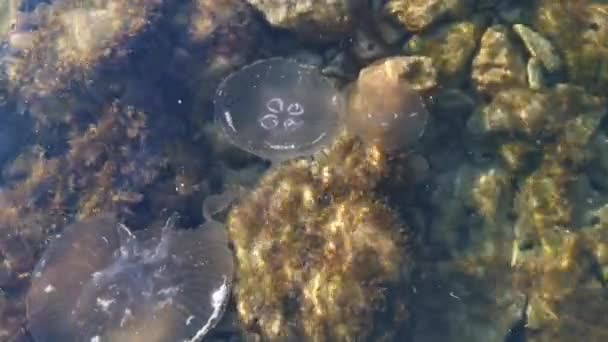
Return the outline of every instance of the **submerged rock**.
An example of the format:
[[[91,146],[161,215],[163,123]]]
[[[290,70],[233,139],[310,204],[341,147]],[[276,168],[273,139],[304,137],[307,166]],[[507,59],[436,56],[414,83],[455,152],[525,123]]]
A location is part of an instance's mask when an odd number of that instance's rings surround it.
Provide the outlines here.
[[[516,276],[516,284],[527,293],[526,323],[528,341],[569,341],[578,339],[586,341],[604,341],[608,335],[603,327],[606,323],[601,317],[606,308],[606,276],[604,272],[608,242],[606,219],[602,212],[607,200],[605,194],[589,181],[588,173],[593,169],[594,150],[597,134],[601,133],[602,123],[607,113],[605,98],[591,96],[584,88],[568,85],[557,85],[552,101],[557,104],[556,108],[569,115],[557,114],[561,119],[561,127],[550,142],[542,146],[542,154],[534,171],[519,181],[519,191],[514,200],[514,210],[517,218],[513,226],[515,235],[511,263]]]
[[[252,5],[262,12],[271,25],[291,30],[306,38],[323,41],[332,40],[341,37],[350,30],[352,23],[352,18],[350,10],[350,0],[309,0],[305,1],[299,0],[246,0]]]
[[[406,51],[414,54],[427,56],[432,58],[434,64],[437,68],[443,82],[450,81],[460,82],[465,76],[482,31],[479,23],[471,21],[465,21],[447,24],[437,29],[424,34],[414,36],[410,39],[405,47]]]
[[[240,148],[263,158],[278,161],[311,154],[319,150],[333,140],[338,128],[339,114],[342,108],[342,98],[332,84],[316,67],[300,64],[292,60],[280,58],[272,58],[256,62],[228,76],[219,86],[214,100],[216,121],[230,141]]]
[[[608,57],[608,5],[599,1],[566,1],[540,0],[536,3],[534,14],[534,29],[554,43],[563,60],[570,82],[585,86],[589,91],[599,94],[605,94],[605,90],[608,84],[608,65],[606,61]]]
[[[383,153],[374,148],[367,148],[355,139],[340,140],[318,161],[301,160],[291,161],[276,168],[263,177],[258,186],[229,213],[227,224],[236,252],[238,279],[235,290],[238,311],[242,321],[248,330],[260,334],[263,341],[356,341],[401,340],[407,317],[408,282],[411,263],[407,246],[408,231],[400,222],[395,212],[374,198],[373,190],[387,167]]]
[[[470,0],[389,0],[386,5],[386,10],[409,30],[415,32],[424,30],[432,24],[447,16],[459,17],[466,13],[471,6]]]
[[[561,126],[561,116],[554,115],[550,96],[546,93],[534,91],[528,88],[515,88],[502,91],[496,94],[491,103],[472,115],[468,122],[468,128],[472,133],[507,132],[520,132],[532,136],[536,135],[543,132],[548,133],[553,132],[557,127]]]
[[[509,33],[505,26],[497,25],[488,28],[482,37],[479,50],[473,61],[471,78],[478,92],[487,95],[492,96],[501,90],[517,87],[526,87],[526,66],[523,57],[515,47],[509,36]]]
[[[44,4],[37,5],[34,10],[28,13],[20,13],[9,41],[11,46],[18,52],[7,64],[8,73],[12,87],[16,88],[26,101],[39,96],[43,96],[66,87],[70,81],[89,76],[92,70],[100,61],[110,57],[122,56],[126,53],[124,43],[150,26],[155,14],[163,1],[151,0],[117,2],[113,1],[93,2],[84,4],[80,1],[65,0],[50,5]]]
[[[520,24],[515,24],[512,29],[519,35],[531,56],[539,59],[548,71],[553,72],[558,71],[561,67],[562,63],[560,57],[557,53],[551,42],[538,33],[524,25]]]
[[[602,98],[593,96],[586,92],[583,88],[567,84],[560,84],[553,88],[543,91],[537,91],[527,88],[514,88],[499,92],[493,99],[491,103],[471,116],[468,123],[468,128],[474,133],[506,132],[513,133],[522,133],[531,137],[549,136],[566,129],[565,121],[584,113],[591,119],[602,112]],[[571,131],[572,137],[576,137],[581,132]]]
[[[194,230],[175,230],[171,220],[162,229],[132,232],[112,215],[104,214],[69,225],[52,241],[33,272],[32,284],[27,296],[28,329],[37,341],[198,341],[212,329],[221,317],[230,292],[233,273],[232,255],[227,246],[227,238],[222,226],[210,225]]]
[[[5,0],[0,3],[0,41],[4,40],[5,36],[7,35],[16,16],[19,5],[19,0]]]
[[[528,84],[531,89],[535,90],[539,90],[545,86],[545,81],[543,72],[542,63],[539,59],[535,57],[531,57],[528,61],[527,66],[527,74]]]

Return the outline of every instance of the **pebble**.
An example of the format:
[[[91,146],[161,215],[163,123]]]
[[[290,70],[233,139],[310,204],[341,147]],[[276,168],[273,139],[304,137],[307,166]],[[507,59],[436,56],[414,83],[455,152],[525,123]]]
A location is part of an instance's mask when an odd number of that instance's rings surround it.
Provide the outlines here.
[[[531,57],[528,61],[527,66],[527,72],[528,82],[530,89],[537,90],[541,89],[544,85],[544,80],[542,67],[542,63],[539,59],[535,57]]]
[[[466,21],[447,24],[437,29],[420,35],[416,35],[409,40],[405,47],[405,51],[410,53],[428,56],[433,59],[433,63],[437,68],[444,82],[456,81],[458,83],[467,77],[472,58],[482,31],[477,23],[472,21]]]
[[[526,88],[515,88],[502,91],[495,96],[490,104],[482,108],[469,119],[468,126],[469,130],[473,133],[506,132],[519,132],[524,133],[530,136],[534,136],[542,132],[552,131],[558,123],[556,118],[552,115],[549,95]]]
[[[519,87],[523,87],[527,86],[526,75],[526,66],[522,56],[509,38],[507,27],[500,25],[496,25],[487,29],[482,37],[479,50],[473,61],[472,70],[472,80],[478,92],[487,95],[492,96],[502,90]]]
[[[562,62],[554,47],[549,40],[543,37],[543,36],[524,25],[520,24],[513,25],[513,29],[519,36],[522,40],[531,56],[539,59],[547,70],[551,72],[556,72],[561,68]]]
[[[447,16],[454,17],[460,17],[467,12],[470,5],[468,0],[389,0],[385,6],[386,11],[410,31],[419,32],[424,30],[442,18]]]

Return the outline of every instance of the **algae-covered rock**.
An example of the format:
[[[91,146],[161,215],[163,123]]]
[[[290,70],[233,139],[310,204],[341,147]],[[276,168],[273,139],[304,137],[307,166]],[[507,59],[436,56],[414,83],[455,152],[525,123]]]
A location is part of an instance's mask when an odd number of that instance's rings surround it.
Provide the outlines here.
[[[503,219],[509,205],[512,191],[510,175],[501,168],[497,167],[491,167],[486,170],[483,170],[477,174],[471,189],[470,200],[477,213],[489,224],[496,224],[498,219]]]
[[[412,37],[408,42],[405,49],[409,53],[431,57],[436,68],[441,78],[445,81],[461,81],[465,76],[478,40],[481,34],[481,29],[478,23],[469,21],[452,23],[440,27],[436,30],[420,35]]]
[[[582,339],[588,341],[604,341],[607,333],[595,316],[605,310],[606,280],[603,273],[607,238],[606,227],[601,208],[608,200],[605,196],[594,189],[584,171],[586,166],[594,159],[594,137],[606,112],[604,100],[590,95],[582,88],[569,85],[560,85],[554,91],[554,99],[559,109],[571,113],[564,120],[553,142],[542,146],[542,157],[536,169],[522,180],[514,205],[516,215],[514,248],[511,262],[516,272],[516,283],[528,294],[527,318],[526,327],[531,331],[528,335],[532,341],[571,341],[573,331]],[[580,302],[573,306],[574,298]],[[583,306],[587,309],[579,310]]]
[[[528,84],[531,89],[535,90],[539,90],[545,86],[545,80],[541,60],[535,57],[531,57],[528,61],[527,66],[527,74]]]
[[[528,292],[528,303],[526,309],[528,335],[530,341],[569,341],[581,339],[587,341],[604,341],[608,336],[608,331],[603,328],[606,323],[604,312],[608,304],[606,297],[605,279],[598,278],[597,267],[597,250],[606,247],[608,240],[605,227],[576,232],[554,232],[552,238],[553,248],[546,250],[534,259],[527,258],[526,262],[519,261],[516,265],[516,283]]]
[[[508,228],[512,223],[509,218],[509,212],[513,195],[512,176],[497,163],[493,163],[483,167],[475,166],[468,163],[463,163],[455,171],[445,173],[437,178],[438,188],[432,195],[432,201],[441,214],[432,224],[432,235],[434,240],[450,247],[450,254],[459,258],[476,258],[480,257],[504,259],[510,252],[510,246],[509,242],[512,238],[512,230]]]
[[[547,93],[538,92],[525,88],[513,88],[498,92],[490,104],[484,107],[473,115],[468,122],[468,128],[474,133],[505,132],[518,132],[533,136],[545,131],[550,132],[562,125],[561,118],[551,111],[551,98]]]
[[[607,317],[604,313],[608,305],[605,288],[594,288],[582,289],[571,294],[558,303],[547,304],[533,297],[526,314],[534,320],[534,326],[530,327],[527,340],[531,342],[550,342],[585,341],[601,342],[608,339],[608,332],[605,328],[608,324]]]
[[[509,89],[509,88],[526,86],[526,66],[521,53],[515,46],[506,27],[499,25],[489,27],[482,36],[479,51],[473,60],[472,71],[472,79],[477,91],[485,95],[493,96],[501,90]]]
[[[39,5],[36,11],[21,15],[15,26],[23,27],[23,31],[13,33],[27,35],[32,47],[23,52],[24,56],[17,61],[8,65],[8,75],[13,87],[19,88],[21,94],[26,97],[50,93],[67,86],[68,79],[72,80],[91,75],[86,75],[99,61],[112,55],[122,48],[125,40],[145,30],[155,18],[154,14],[162,3],[155,0],[137,0],[121,2],[93,2],[84,4],[80,1],[64,1],[48,6]],[[31,29],[31,23],[37,23],[35,31]]]
[[[294,31],[298,34],[308,39],[322,41],[333,40],[341,37],[350,30],[352,23],[349,0],[308,0],[304,1],[298,0],[248,0],[248,2],[262,12],[270,24],[274,26]]]
[[[508,330],[525,327],[527,338],[534,341],[569,341],[574,339],[570,330],[575,330],[588,341],[604,341],[606,330],[600,327],[603,321],[594,317],[605,309],[607,257],[606,204],[608,200],[603,183],[591,180],[587,175],[593,167],[601,167],[604,137],[598,129],[607,112],[605,98],[591,95],[585,88],[568,84],[560,84],[541,92],[522,87],[503,90],[495,95],[492,102],[473,115],[469,124],[486,133],[508,133],[481,136],[480,141],[487,142],[489,157],[480,163],[451,163],[452,167],[433,177],[434,186],[431,201],[436,214],[430,224],[427,248],[437,248],[440,261],[421,271],[421,284],[416,282],[418,297],[414,297],[415,309],[412,314],[417,317],[416,340],[438,341],[443,339],[477,341],[504,341]],[[575,297],[589,304],[589,313],[573,307]],[[482,299],[497,288],[499,294],[486,301]],[[598,171],[596,178],[605,178],[605,172]],[[434,334],[439,325],[441,333]],[[495,317],[487,321],[481,317]]]
[[[468,124],[472,132],[479,133],[501,132],[522,133],[531,137],[550,135],[562,130],[566,132],[565,139],[571,138],[576,139],[576,132],[568,131],[568,125],[566,120],[580,116],[579,120],[601,117],[603,111],[601,98],[590,95],[582,88],[566,84],[561,84],[550,90],[546,91],[537,91],[527,88],[515,88],[502,91],[495,96],[490,104],[484,107],[471,117]]]
[[[445,17],[462,17],[471,9],[471,1],[466,0],[390,0],[386,4],[385,10],[399,22],[409,30],[416,32],[424,30],[432,24]]]
[[[560,56],[557,53],[551,42],[525,25],[519,24],[515,24],[512,29],[519,35],[531,56],[539,59],[548,71],[553,72],[558,71],[562,64]]]
[[[5,0],[0,3],[0,41],[4,40],[9,32],[17,14],[17,10],[20,0]]]
[[[268,341],[300,340],[335,341],[394,339],[403,328],[407,310],[406,292],[410,261],[406,247],[407,232],[392,211],[373,196],[373,190],[378,178],[371,175],[385,168],[378,151],[367,150],[352,140],[338,142],[316,165],[303,160],[286,164],[265,175],[256,188],[229,213],[227,224],[236,252],[237,268],[236,302],[240,317],[246,327]]]
[[[510,171],[515,172],[523,170],[530,165],[531,159],[536,153],[538,151],[538,147],[528,142],[522,141],[513,141],[500,144],[499,153],[503,162]]]
[[[600,121],[606,114],[605,104],[599,99],[591,96],[586,97],[587,106],[583,107],[578,101],[582,94],[579,88],[563,86],[559,91],[562,98],[569,99],[570,110],[583,110],[577,115],[565,120],[555,143],[543,147],[544,155],[538,169],[526,178],[523,183],[515,203],[518,213],[518,219],[515,225],[515,231],[519,240],[529,242],[534,241],[546,251],[554,250],[552,234],[553,229],[568,229],[573,225],[574,213],[576,203],[573,199],[573,186],[579,168],[591,159],[590,149],[588,145],[599,125]]]
[[[535,9],[534,24],[538,32],[544,35],[554,43],[564,58],[564,62],[570,82],[582,85],[594,92],[601,93],[608,85],[608,29],[608,4],[596,3],[588,1],[559,1],[543,0],[538,2]]]
[[[497,163],[480,166],[465,162],[460,164],[456,170],[452,169],[434,177],[436,191],[432,195],[432,204],[437,213],[432,221],[426,248],[435,250],[419,268],[420,276],[414,284],[416,290],[413,299],[413,314],[417,322],[414,333],[416,341],[504,341],[514,327],[523,320],[526,301],[525,293],[514,287],[509,262],[513,233],[510,215],[513,188],[511,175]]]

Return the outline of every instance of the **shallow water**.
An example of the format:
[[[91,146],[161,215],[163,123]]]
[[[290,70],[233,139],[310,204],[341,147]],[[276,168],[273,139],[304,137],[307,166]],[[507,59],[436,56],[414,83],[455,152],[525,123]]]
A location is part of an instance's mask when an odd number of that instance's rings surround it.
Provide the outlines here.
[[[347,260],[303,253],[339,241],[319,231],[310,245],[259,233],[260,251],[292,250],[303,259],[283,261],[306,270],[289,279],[301,279],[282,288],[279,270],[264,268],[265,254],[247,264],[236,253],[240,236],[233,236],[230,248],[239,264],[234,275],[238,287],[240,269],[277,276],[276,284],[260,284],[259,309],[271,304],[282,309],[278,318],[262,311],[252,314],[262,323],[242,324],[243,307],[233,295],[220,323],[205,338],[211,341],[243,341],[248,338],[310,340],[331,340],[332,335],[308,336],[306,315],[308,295],[335,331],[356,331],[353,340],[438,341],[607,341],[608,279],[608,104],[608,4],[604,1],[436,1],[448,5],[431,8],[401,0],[368,1],[311,1],[309,10],[274,11],[258,1],[232,0],[161,1],[157,0],[50,1],[0,0],[0,341],[31,341],[53,329],[35,324],[25,308],[34,270],[58,233],[105,212],[137,234],[158,232],[173,212],[180,215],[178,228],[187,232],[213,223],[209,210],[219,222],[239,214],[213,202],[239,190],[243,200],[252,202],[254,220],[285,210],[284,221],[273,216],[271,222],[286,222],[312,208],[320,208],[311,219],[301,218],[302,225],[336,219],[320,215],[342,198],[364,198],[395,213],[408,237],[401,287],[393,295],[405,298],[404,319],[396,329],[389,304],[376,303],[374,320],[362,325],[374,333],[340,328],[355,320],[328,304],[343,308],[356,305],[330,291],[311,294],[303,286],[306,274],[318,260]],[[271,190],[291,199],[294,192],[305,194],[290,202],[278,196],[270,200],[246,197],[257,189],[257,180],[278,170],[292,159],[300,159],[310,170]],[[359,98],[361,111],[354,120],[345,105],[331,102],[338,97],[345,102],[355,88],[361,69],[384,64],[387,81],[378,80]],[[232,83],[230,108],[239,128],[228,134],[217,116],[222,81]],[[272,59],[293,62],[293,69],[268,68],[265,80],[234,77],[243,67]],[[425,119],[415,128],[390,116],[412,98]],[[365,148],[354,148],[337,158],[332,138],[340,139],[353,134]],[[141,279],[123,273],[121,290],[143,291]],[[301,108],[315,108],[310,130],[307,120],[301,121]],[[375,269],[367,272],[366,290],[377,285]],[[281,322],[272,336],[261,327],[268,321]],[[308,68],[318,78],[305,80],[295,66]],[[82,327],[96,320],[91,311],[79,317]],[[289,295],[274,299],[270,286],[277,292],[289,287]],[[397,141],[387,148],[368,146],[382,141]],[[408,93],[394,102],[396,89],[408,89]],[[381,63],[396,56],[412,57],[395,63]],[[349,253],[358,246],[341,246],[336,253]],[[80,254],[65,262],[64,268],[81,261]],[[360,261],[379,251],[361,250]],[[93,264],[106,275],[113,266]],[[137,297],[120,292],[125,304]],[[59,307],[57,315],[67,315],[69,308]],[[89,271],[78,286],[91,282]],[[353,207],[344,212],[360,218]],[[115,260],[113,265],[123,270],[125,264]],[[137,274],[152,277],[149,268]],[[111,250],[98,252],[111,259]],[[213,289],[202,287],[207,297]]]

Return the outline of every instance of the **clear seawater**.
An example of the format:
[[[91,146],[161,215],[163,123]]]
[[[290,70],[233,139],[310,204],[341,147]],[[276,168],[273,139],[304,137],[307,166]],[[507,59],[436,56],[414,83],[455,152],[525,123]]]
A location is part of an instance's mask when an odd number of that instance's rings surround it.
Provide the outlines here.
[[[545,1],[479,1],[470,1],[476,8],[467,14],[443,17],[428,30],[438,32],[456,21],[470,21],[480,26],[476,46],[459,78],[439,73],[437,88],[423,94],[431,117],[420,142],[399,153],[424,160],[424,174],[416,183],[403,187],[398,170],[382,183],[381,196],[398,214],[410,231],[414,262],[410,280],[402,289],[411,297],[407,333],[397,341],[530,341],[608,341],[605,314],[608,310],[608,182],[608,125],[604,114],[586,126],[592,101],[605,115],[608,80],[608,6],[605,1],[554,0],[572,16],[550,19],[563,24],[563,33],[592,43],[569,46],[557,42],[534,9]],[[219,83],[233,72],[256,61],[272,57],[291,58],[322,71],[341,52],[351,61],[341,64],[341,72],[327,72],[341,94],[346,94],[361,69],[383,58],[409,54],[404,47],[413,37],[427,39],[408,31],[391,43],[384,42],[373,16],[364,15],[353,24],[358,28],[334,40],[303,39],[289,30],[273,28],[259,12],[243,14],[243,0],[219,1],[170,1],[166,2],[117,0],[82,2],[82,8],[70,14],[50,12],[57,20],[46,22],[33,14],[41,6],[56,6],[53,1],[0,0],[0,341],[34,341],[28,328],[26,301],[33,270],[54,236],[73,223],[110,211],[133,231],[161,227],[174,212],[179,214],[179,227],[195,228],[209,221],[203,212],[203,201],[213,195],[229,193],[236,187],[250,191],[262,175],[276,165],[234,145],[215,120],[214,95]],[[469,74],[484,31],[494,23],[510,27],[511,23],[526,23],[549,37],[567,66],[557,72],[546,72],[542,92],[551,93],[558,84],[567,83],[579,87],[564,101],[568,114],[556,123],[547,118],[547,129],[532,135],[516,129],[479,136],[469,131],[472,116],[479,115],[492,99],[478,92]],[[218,326],[205,338],[210,341],[246,341],[233,298]],[[522,166],[509,171],[504,150],[514,146],[523,148]],[[108,3],[135,6],[118,17],[91,8]],[[220,198],[214,218],[221,222],[226,217],[226,199]],[[511,30],[515,50],[527,61],[530,55]],[[530,227],[531,236],[521,236],[522,216],[531,214]],[[372,50],[368,59],[357,58],[358,43]],[[251,85],[244,84],[234,101],[248,98]],[[370,47],[360,41],[361,30],[380,46]],[[57,33],[53,29],[77,21],[71,32]],[[299,90],[315,100],[323,88]],[[258,134],[254,129],[244,132],[245,140],[255,139]],[[491,220],[482,210],[497,204]],[[290,115],[299,116],[298,107],[292,104]],[[559,157],[572,146],[572,157]],[[272,105],[266,118],[276,119]],[[283,127],[302,124],[294,119]],[[321,119],[319,126],[335,124]],[[540,110],[549,118],[555,113]]]

